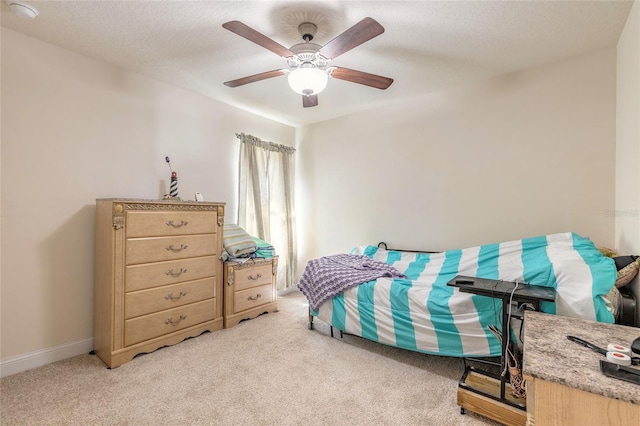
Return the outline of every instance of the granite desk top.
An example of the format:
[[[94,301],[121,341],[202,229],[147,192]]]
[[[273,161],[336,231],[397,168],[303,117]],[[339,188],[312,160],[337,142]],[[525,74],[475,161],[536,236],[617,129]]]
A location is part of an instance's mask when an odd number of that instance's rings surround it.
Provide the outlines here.
[[[523,375],[560,384],[565,386],[640,405],[640,385],[608,377],[600,372],[599,361],[605,357],[588,348],[568,340],[567,334],[586,340],[596,346],[606,349],[609,343],[616,343],[629,347],[632,341],[640,336],[640,328],[590,321],[526,310],[524,322]]]

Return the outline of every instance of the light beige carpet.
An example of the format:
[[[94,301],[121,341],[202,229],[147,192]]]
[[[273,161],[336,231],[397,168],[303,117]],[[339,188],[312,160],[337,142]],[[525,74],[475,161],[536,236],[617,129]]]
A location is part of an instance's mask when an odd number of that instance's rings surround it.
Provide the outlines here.
[[[461,414],[456,402],[457,383],[463,371],[461,359],[426,355],[393,348],[348,335],[331,338],[326,324],[316,319],[314,330],[308,330],[307,301],[298,291],[278,298],[279,312],[264,315],[227,330],[209,333],[136,358],[123,366],[110,370],[95,356],[86,354],[1,379],[1,425],[68,424],[157,425],[491,425],[495,423],[473,413]]]

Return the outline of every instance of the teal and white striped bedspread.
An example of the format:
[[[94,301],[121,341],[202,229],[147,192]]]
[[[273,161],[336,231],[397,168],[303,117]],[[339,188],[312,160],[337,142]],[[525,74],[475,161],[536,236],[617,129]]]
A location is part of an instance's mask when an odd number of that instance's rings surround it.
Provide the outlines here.
[[[501,300],[461,292],[455,287],[446,285],[456,274],[554,287],[557,292],[556,303],[544,302],[541,308],[544,312],[596,321],[613,323],[614,319],[603,298],[613,287],[616,277],[616,268],[613,260],[602,255],[590,240],[573,233],[555,234],[432,254],[384,250],[374,246],[357,247],[352,251],[389,264],[409,278],[405,279],[381,278],[350,289],[321,305],[313,315],[339,329],[380,343],[420,352],[449,356],[500,356],[500,341],[486,328],[491,325],[501,326]]]

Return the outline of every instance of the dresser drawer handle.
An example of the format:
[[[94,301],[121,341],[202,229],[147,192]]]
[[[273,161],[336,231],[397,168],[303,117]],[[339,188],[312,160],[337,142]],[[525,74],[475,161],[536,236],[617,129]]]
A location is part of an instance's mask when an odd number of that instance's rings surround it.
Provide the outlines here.
[[[180,227],[188,225],[188,221],[181,220],[179,224],[175,224],[172,219],[171,221],[166,222],[166,225],[175,228],[180,228]]]
[[[179,272],[174,272],[173,269],[171,269],[165,272],[166,275],[174,277],[178,277],[184,273],[188,272],[187,271],[187,269],[182,268],[181,267]]]
[[[176,325],[182,321],[183,320],[187,318],[187,316],[181,314],[178,320],[174,322],[172,318],[167,319],[163,322],[167,325],[171,325],[170,324]]]
[[[188,246],[184,244],[181,244],[180,248],[174,248],[174,246],[172,245],[167,246],[166,249],[167,251],[171,251],[175,253],[184,250],[186,250]]]
[[[262,276],[261,274],[260,274],[255,275],[257,276],[250,275],[252,276],[248,276],[248,280],[257,280],[263,277]]]
[[[246,299],[252,301],[257,301],[261,296],[261,294],[257,294],[255,297],[251,296],[250,296]]]
[[[174,297],[171,293],[166,295],[165,298],[167,300],[178,300],[182,297],[187,295],[187,293],[182,291],[180,291],[179,295],[176,297]]]

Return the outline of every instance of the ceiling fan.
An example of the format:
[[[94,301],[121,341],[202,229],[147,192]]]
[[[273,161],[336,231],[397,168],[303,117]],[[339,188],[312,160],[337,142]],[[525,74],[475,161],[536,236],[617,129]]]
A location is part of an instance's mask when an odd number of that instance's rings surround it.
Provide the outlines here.
[[[277,54],[288,62],[289,69],[277,69],[225,82],[227,87],[235,87],[287,74],[289,85],[293,90],[302,95],[303,107],[313,107],[318,105],[318,95],[327,85],[328,77],[331,77],[384,90],[392,84],[393,79],[352,69],[328,65],[332,60],[363,43],[383,33],[385,29],[371,17],[367,17],[331,40],[323,46],[311,42],[317,32],[317,28],[315,24],[307,22],[300,24],[298,28],[304,42],[295,45],[288,49],[266,36],[238,21],[225,22],[222,26],[226,29],[251,41]]]

